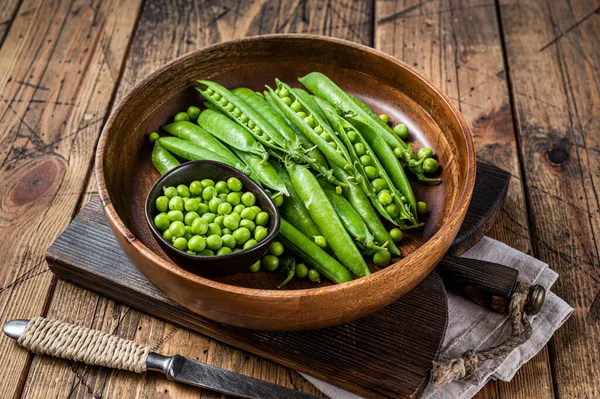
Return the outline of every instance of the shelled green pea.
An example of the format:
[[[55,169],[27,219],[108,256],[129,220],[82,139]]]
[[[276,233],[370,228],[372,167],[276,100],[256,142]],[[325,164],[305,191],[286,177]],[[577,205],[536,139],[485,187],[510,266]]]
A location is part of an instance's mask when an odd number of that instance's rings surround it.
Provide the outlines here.
[[[181,184],[176,187],[163,187],[163,195],[155,200],[156,213],[153,219],[153,224],[161,233],[164,239],[180,250],[193,255],[204,256],[224,255],[253,247],[268,236],[269,215],[256,205],[256,197],[252,192],[243,192],[243,185],[238,178],[232,177],[224,181],[214,181],[210,179],[196,180],[187,185]],[[283,245],[276,241],[269,252],[276,259],[269,258],[265,264],[265,269],[276,269],[278,264],[277,256],[284,252]],[[260,268],[260,261],[251,268],[256,271]],[[187,113],[195,114],[191,106]]]

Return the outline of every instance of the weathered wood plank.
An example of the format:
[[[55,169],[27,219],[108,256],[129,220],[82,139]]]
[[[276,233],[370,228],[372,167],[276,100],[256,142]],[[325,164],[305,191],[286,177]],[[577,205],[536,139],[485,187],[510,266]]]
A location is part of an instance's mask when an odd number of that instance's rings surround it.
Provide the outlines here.
[[[500,10],[505,39],[513,99],[518,120],[518,130],[533,234],[534,254],[548,263],[561,274],[555,290],[574,307],[575,313],[562,329],[558,330],[550,344],[551,359],[553,367],[555,392],[559,398],[600,397],[600,254],[598,249],[600,230],[600,176],[597,169],[600,164],[600,139],[597,133],[600,126],[599,110],[600,96],[600,2],[592,0],[541,1],[500,1]]]
[[[478,159],[482,159],[498,165],[512,174],[509,192],[501,213],[489,235],[525,252],[531,253],[530,235],[528,231],[527,215],[520,171],[516,139],[511,110],[495,3],[487,0],[444,0],[427,2],[413,1],[382,1],[376,1],[375,47],[396,57],[421,71],[441,87],[458,106],[473,131]],[[510,384],[490,383],[477,397],[552,397],[552,383],[547,350],[543,350],[533,361],[525,365]]]
[[[17,317],[29,317],[41,314],[47,301],[52,278],[43,259],[46,248],[68,224],[75,209],[90,166],[99,126],[106,115],[136,16],[136,2],[76,0],[58,2],[23,0],[0,49],[0,224],[0,296],[1,322]],[[3,339],[0,343],[0,368],[4,370],[0,388],[0,397],[12,397],[19,391],[23,372],[29,363],[29,355],[9,341]],[[5,16],[5,5],[13,7],[16,1],[3,2],[1,14]]]
[[[177,1],[149,1],[145,6],[118,91],[117,98],[123,96],[145,75],[177,56],[212,43],[250,35],[280,32],[308,32],[330,35],[371,44],[372,3],[345,1],[325,4],[315,7],[305,7],[306,1],[225,1],[216,3]],[[318,391],[294,371],[207,338],[127,308],[126,322],[120,325],[118,333],[141,342],[157,343],[164,342],[166,353],[182,352],[222,367],[317,395]],[[170,382],[160,376],[150,375],[142,377],[94,368],[71,368],[68,363],[35,357],[23,397],[46,398],[45,387],[57,380],[56,397],[133,397],[156,398],[168,395],[179,398],[198,397],[199,390]],[[60,280],[49,308],[48,316],[62,318],[109,331],[114,331],[112,324],[103,324],[96,321],[118,319],[119,313],[125,308]],[[96,309],[85,314],[71,305],[82,302],[81,307]],[[222,397],[208,391],[201,391],[201,398]],[[86,192],[95,190],[93,183],[88,183]]]
[[[0,46],[2,45],[4,38],[10,27],[21,2],[21,0],[4,0],[2,6],[0,10]]]

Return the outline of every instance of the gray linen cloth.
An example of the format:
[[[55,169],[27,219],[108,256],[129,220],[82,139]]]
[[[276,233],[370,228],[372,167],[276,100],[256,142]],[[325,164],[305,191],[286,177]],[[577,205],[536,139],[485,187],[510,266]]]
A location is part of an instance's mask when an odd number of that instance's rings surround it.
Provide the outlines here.
[[[559,276],[543,262],[491,238],[486,237],[481,241],[462,256],[503,264],[519,270],[519,280],[531,284],[540,284],[546,288],[547,294],[542,310],[530,319],[533,330],[532,338],[503,358],[480,363],[475,377],[468,381],[451,382],[439,390],[435,390],[429,384],[422,397],[426,399],[464,399],[471,398],[490,380],[510,381],[520,367],[540,351],[554,333],[566,320],[573,310],[567,303],[549,290]],[[511,326],[507,317],[484,308],[459,295],[449,292],[448,297],[449,318],[447,332],[438,359],[440,361],[453,359],[461,356],[465,351],[492,347],[502,342],[511,333]],[[316,386],[319,390],[332,399],[361,399],[359,396],[310,376],[302,374],[305,378]]]

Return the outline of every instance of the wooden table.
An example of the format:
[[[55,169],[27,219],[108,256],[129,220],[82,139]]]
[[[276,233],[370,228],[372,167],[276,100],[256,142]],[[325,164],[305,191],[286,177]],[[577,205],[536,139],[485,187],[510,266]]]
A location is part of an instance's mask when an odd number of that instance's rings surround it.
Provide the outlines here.
[[[511,383],[488,383],[478,398],[600,398],[600,132],[600,0],[442,0],[436,1],[392,0],[317,2],[286,0],[277,1],[93,0],[2,0],[0,16],[0,321],[46,315],[100,329],[149,344],[165,353],[180,352],[206,362],[318,395],[317,391],[296,372],[147,315],[53,277],[44,261],[44,252],[96,189],[92,172],[94,148],[103,124],[114,104],[146,74],[175,57],[209,44],[244,36],[280,32],[300,32],[335,36],[369,45],[400,58],[432,78],[456,102],[473,129],[478,156],[510,171],[513,177],[507,201],[491,235],[550,264],[561,276],[554,289],[576,309],[574,315],[555,335],[548,346],[522,368]],[[211,398],[217,395],[173,383],[158,375],[141,376],[31,355],[6,338],[0,338],[0,397],[71,398]]]

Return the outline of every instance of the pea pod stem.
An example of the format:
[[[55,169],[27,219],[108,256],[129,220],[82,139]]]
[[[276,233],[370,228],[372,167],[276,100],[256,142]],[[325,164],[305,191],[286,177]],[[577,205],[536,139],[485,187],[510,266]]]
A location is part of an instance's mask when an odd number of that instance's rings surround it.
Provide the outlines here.
[[[153,164],[160,174],[163,175],[167,173],[170,170],[180,165],[180,162],[163,147],[157,139],[154,145],[151,157]]]
[[[346,231],[335,210],[313,174],[303,166],[288,162],[286,167],[294,188],[297,192],[315,223],[333,251],[342,264],[350,270],[357,276],[361,277],[371,274],[365,262],[353,241]]]
[[[261,143],[255,140],[253,136],[248,133],[243,127],[230,119],[223,114],[207,109],[202,112],[198,119],[198,124],[207,131],[214,136],[231,147],[260,157],[266,161],[269,155]]]
[[[276,288],[280,289],[288,283],[288,282],[292,280],[295,274],[296,264],[294,256],[284,254],[281,260],[281,264],[282,272],[285,272],[286,278]]]
[[[318,270],[321,274],[334,283],[343,283],[353,280],[352,276],[346,268],[288,222],[284,218],[280,218],[280,226],[279,235],[285,246],[289,248],[311,266]]]

